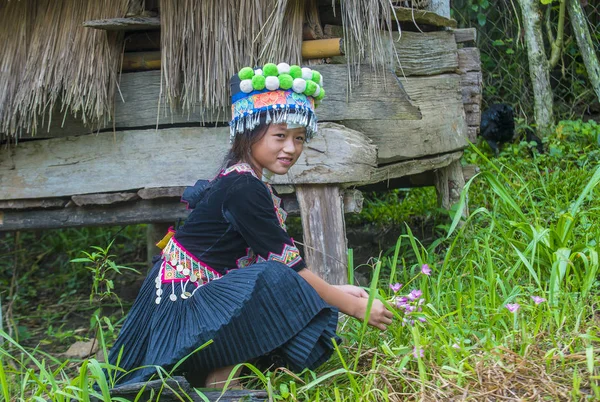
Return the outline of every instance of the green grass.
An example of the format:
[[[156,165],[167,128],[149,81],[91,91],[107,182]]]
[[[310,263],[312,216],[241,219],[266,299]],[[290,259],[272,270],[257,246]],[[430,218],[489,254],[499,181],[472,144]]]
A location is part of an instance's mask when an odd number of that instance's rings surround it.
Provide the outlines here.
[[[436,223],[441,237],[423,245],[407,225],[395,246],[374,258],[370,293],[395,309],[395,323],[382,333],[352,319],[343,319],[338,327],[343,340],[329,362],[315,372],[306,371],[297,375],[281,369],[265,373],[254,371],[246,386],[270,390],[274,400],[311,401],[484,400],[599,400],[600,304],[599,260],[600,220],[600,169],[595,158],[598,154],[597,137],[582,131],[574,121],[560,124],[555,135],[545,140],[548,154],[530,156],[528,143],[507,146],[498,159],[490,159],[484,147],[467,150],[464,161],[480,165],[481,173],[469,182],[462,201],[468,200],[470,216]],[[5,335],[0,357],[0,400],[44,398],[59,401],[68,399],[85,400],[94,390],[89,387],[97,379],[104,364],[92,359],[81,362],[65,362],[35,349],[25,348]],[[414,312],[394,307],[399,299],[417,289],[421,290],[423,303],[413,302]],[[420,272],[424,263],[432,269],[430,277]],[[388,286],[397,282],[405,285],[396,293]],[[365,223],[372,223],[371,217],[379,215],[365,211]],[[376,200],[367,208],[386,208]],[[532,299],[534,295],[545,300],[538,304]],[[506,307],[520,305],[514,313]],[[390,206],[398,211],[410,208]],[[111,385],[103,382],[101,389]]]

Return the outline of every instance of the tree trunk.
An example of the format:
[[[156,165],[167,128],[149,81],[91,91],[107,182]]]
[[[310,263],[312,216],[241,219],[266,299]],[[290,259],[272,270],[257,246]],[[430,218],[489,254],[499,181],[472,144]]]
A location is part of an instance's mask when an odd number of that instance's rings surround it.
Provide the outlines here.
[[[600,102],[600,64],[596,52],[595,52],[592,40],[588,27],[588,23],[586,19],[579,0],[568,0],[568,10],[573,31],[585,65],[588,73],[589,80]]]
[[[553,99],[549,76],[549,64],[545,53],[541,27],[541,19],[539,7],[539,0],[519,0],[521,8],[528,53],[529,70],[534,92],[534,98],[535,118],[539,131],[544,134],[548,133],[553,127]]]
[[[448,18],[450,18],[450,0],[430,0],[430,2],[428,6],[427,5],[427,10],[430,11],[434,12],[439,15]]]

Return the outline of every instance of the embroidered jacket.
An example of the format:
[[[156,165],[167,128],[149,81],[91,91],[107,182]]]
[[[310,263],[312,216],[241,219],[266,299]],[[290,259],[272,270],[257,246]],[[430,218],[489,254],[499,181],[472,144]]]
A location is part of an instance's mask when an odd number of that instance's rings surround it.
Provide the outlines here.
[[[197,192],[195,201],[190,205],[194,208],[183,226],[176,231],[174,238],[179,246],[207,266],[213,272],[223,275],[231,270],[246,267],[257,262],[273,260],[281,262],[298,271],[306,266],[298,250],[286,230],[285,224],[286,214],[282,207],[281,202],[269,184],[262,182],[256,175],[250,166],[242,163],[226,169],[203,190]]]

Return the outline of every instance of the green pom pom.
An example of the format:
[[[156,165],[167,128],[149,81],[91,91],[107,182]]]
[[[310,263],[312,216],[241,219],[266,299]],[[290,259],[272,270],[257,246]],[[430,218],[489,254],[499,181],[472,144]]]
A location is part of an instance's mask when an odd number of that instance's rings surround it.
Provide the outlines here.
[[[286,90],[292,88],[293,83],[293,79],[291,75],[287,74],[282,74],[280,75],[279,76],[280,88]]]
[[[251,79],[254,75],[254,70],[250,67],[244,67],[239,71],[238,76],[241,79],[239,80]]]
[[[256,75],[252,77],[252,85],[254,90],[261,90],[265,88],[265,83],[266,79],[264,76],[260,75]]]
[[[315,98],[318,101],[320,101],[324,98],[325,94],[325,90],[322,88],[321,87],[319,95]]]
[[[312,77],[312,81],[318,84],[319,84],[321,79],[321,75],[318,71],[314,71],[313,69]]]
[[[263,70],[263,75],[266,76],[278,76],[278,69],[276,65],[272,63],[268,63],[264,65]]]
[[[304,92],[303,93],[308,96],[314,94],[317,88],[317,84],[315,82],[311,81],[306,81],[306,88]]]
[[[300,66],[296,65],[293,65],[290,67],[290,71],[289,75],[294,79],[298,78],[302,78],[302,71]]]

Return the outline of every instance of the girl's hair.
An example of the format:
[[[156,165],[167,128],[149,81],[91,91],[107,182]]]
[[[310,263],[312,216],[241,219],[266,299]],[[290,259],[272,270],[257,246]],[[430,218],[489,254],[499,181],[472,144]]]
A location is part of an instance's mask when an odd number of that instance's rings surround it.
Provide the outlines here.
[[[266,122],[266,118],[263,114],[260,118],[260,124],[251,130],[247,130],[241,133],[236,134],[232,145],[225,157],[222,164],[222,169],[227,168],[241,162],[247,163],[252,165],[250,156],[251,148],[254,144],[261,140],[266,133],[269,126]]]

